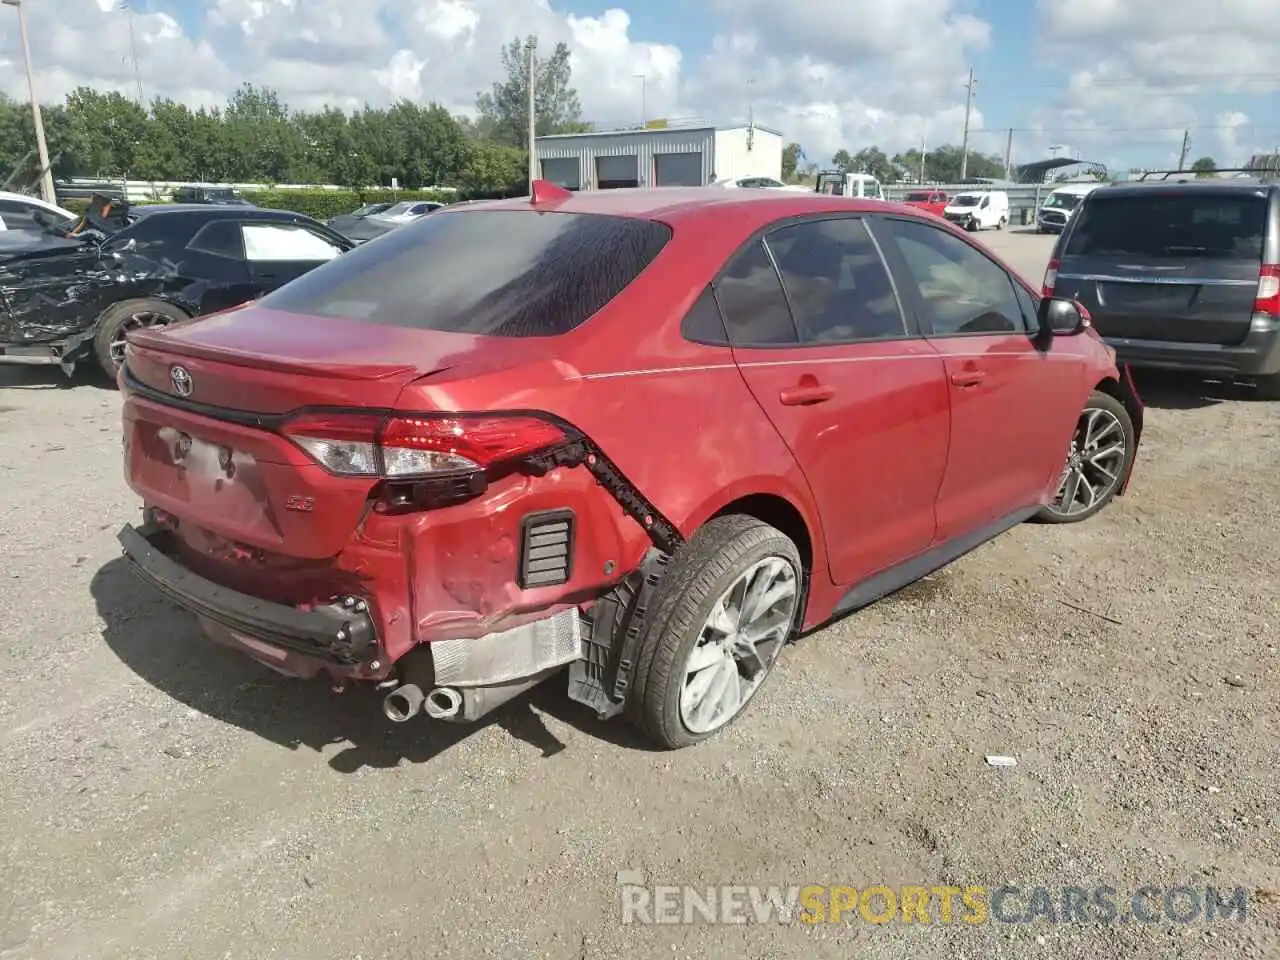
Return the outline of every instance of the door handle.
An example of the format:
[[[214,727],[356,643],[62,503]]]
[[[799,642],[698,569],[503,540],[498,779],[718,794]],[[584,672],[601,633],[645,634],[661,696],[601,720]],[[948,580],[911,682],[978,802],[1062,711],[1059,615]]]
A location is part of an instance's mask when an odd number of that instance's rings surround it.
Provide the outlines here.
[[[834,395],[834,390],[830,387],[819,384],[806,385],[783,389],[779,395],[780,404],[790,406],[810,405],[824,402],[831,399]]]
[[[986,372],[978,369],[968,369],[952,374],[950,378],[951,383],[959,387],[969,387],[981,384],[986,379]]]

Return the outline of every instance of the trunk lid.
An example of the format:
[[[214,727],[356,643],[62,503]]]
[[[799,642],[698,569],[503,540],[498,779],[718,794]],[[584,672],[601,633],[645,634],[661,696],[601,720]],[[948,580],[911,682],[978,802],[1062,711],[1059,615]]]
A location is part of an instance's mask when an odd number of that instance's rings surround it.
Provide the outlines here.
[[[1097,332],[1108,338],[1231,345],[1241,343],[1249,333],[1269,233],[1267,192],[1200,187],[1180,190],[1138,189],[1108,197],[1092,193],[1077,213],[1061,257],[1055,294],[1078,299],[1090,312]]]
[[[135,381],[166,394],[174,394],[173,367],[182,367],[190,377],[189,400],[219,408],[265,414],[280,414],[310,405],[391,408],[406,384],[465,362],[470,366],[492,366],[509,362],[514,352],[527,359],[531,343],[386,325],[375,328],[345,319],[298,315],[251,304],[162,328],[133,332],[128,368]]]
[[[509,367],[546,355],[550,344],[381,325],[377,327],[341,319],[306,316],[249,305],[222,313],[132,334],[126,367],[124,420],[126,473],[131,488],[146,502],[179,518],[182,538],[208,563],[224,562],[239,570],[256,549],[266,553],[251,562],[278,567],[292,559],[318,560],[335,556],[349,541],[379,480],[369,477],[339,477],[329,473],[276,429],[281,415],[309,406],[392,409],[407,385],[451,370],[453,378]],[[174,380],[174,368],[185,370],[185,390]]]

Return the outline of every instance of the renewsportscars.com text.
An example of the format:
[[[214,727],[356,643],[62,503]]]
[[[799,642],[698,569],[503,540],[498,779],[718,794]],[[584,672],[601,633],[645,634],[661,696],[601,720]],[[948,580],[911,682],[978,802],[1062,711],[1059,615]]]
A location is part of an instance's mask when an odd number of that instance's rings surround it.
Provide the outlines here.
[[[1015,924],[1207,923],[1245,920],[1249,897],[1245,888],[1143,886],[1125,894],[1109,886],[972,886],[876,885],[861,888],[828,885],[782,886],[729,885],[712,887],[644,885],[631,875],[619,874],[623,924],[759,923],[804,924],[863,922],[874,924],[985,924],[993,922]]]

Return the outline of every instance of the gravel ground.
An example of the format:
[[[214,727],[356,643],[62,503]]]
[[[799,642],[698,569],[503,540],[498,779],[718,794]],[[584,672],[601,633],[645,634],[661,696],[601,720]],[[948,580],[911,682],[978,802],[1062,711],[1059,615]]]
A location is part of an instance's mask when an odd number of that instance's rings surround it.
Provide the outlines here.
[[[319,958],[502,957],[898,958],[1276,957],[1280,952],[1280,773],[1276,769],[1280,703],[1276,570],[1280,569],[1280,406],[1252,402],[1245,390],[1144,378],[1149,424],[1130,495],[1082,526],[1022,526],[914,587],[806,639],[790,651],[746,718],[712,741],[676,754],[652,752],[621,723],[600,724],[551,685],[477,728],[385,723],[372,696],[286,681],[202,640],[188,617],[133,582],[119,561],[114,531],[139,513],[121,478],[116,393],[87,383],[67,388],[56,374],[21,370],[0,375],[0,464],[6,552],[0,614],[15,629],[0,655],[7,683],[0,698],[0,958]],[[1122,904],[1142,885],[1247,888],[1248,920],[1211,923],[1017,924],[622,925],[617,873],[631,869],[657,884],[1113,886]],[[1011,232],[983,236],[1037,281],[1049,241]],[[1015,768],[987,767],[984,754],[1014,755]]]

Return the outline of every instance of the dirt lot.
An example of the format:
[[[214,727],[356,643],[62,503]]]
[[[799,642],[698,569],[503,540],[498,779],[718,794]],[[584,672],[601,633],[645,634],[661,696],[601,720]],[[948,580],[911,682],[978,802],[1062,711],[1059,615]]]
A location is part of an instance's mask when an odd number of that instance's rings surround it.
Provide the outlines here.
[[[1267,892],[1280,886],[1280,651],[1280,406],[1252,402],[1244,390],[1145,379],[1149,425],[1130,496],[1082,527],[1023,526],[926,581],[793,647],[746,718],[714,741],[674,754],[651,752],[621,724],[601,725],[552,686],[479,728],[385,723],[373,697],[288,682],[202,641],[188,617],[133,583],[120,562],[113,533],[138,510],[120,475],[116,394],[88,384],[65,389],[57,373],[0,373],[0,500],[5,520],[0,667],[8,681],[0,697],[0,958],[361,958],[473,957],[938,958],[1275,957],[1280,950],[1280,909]],[[1121,901],[1144,884],[1250,890],[1246,922],[938,925],[621,925],[616,873],[638,869],[652,883],[1114,886]],[[984,234],[1036,281],[1048,252],[1045,237]],[[984,754],[1015,755],[1016,768],[987,767]]]

